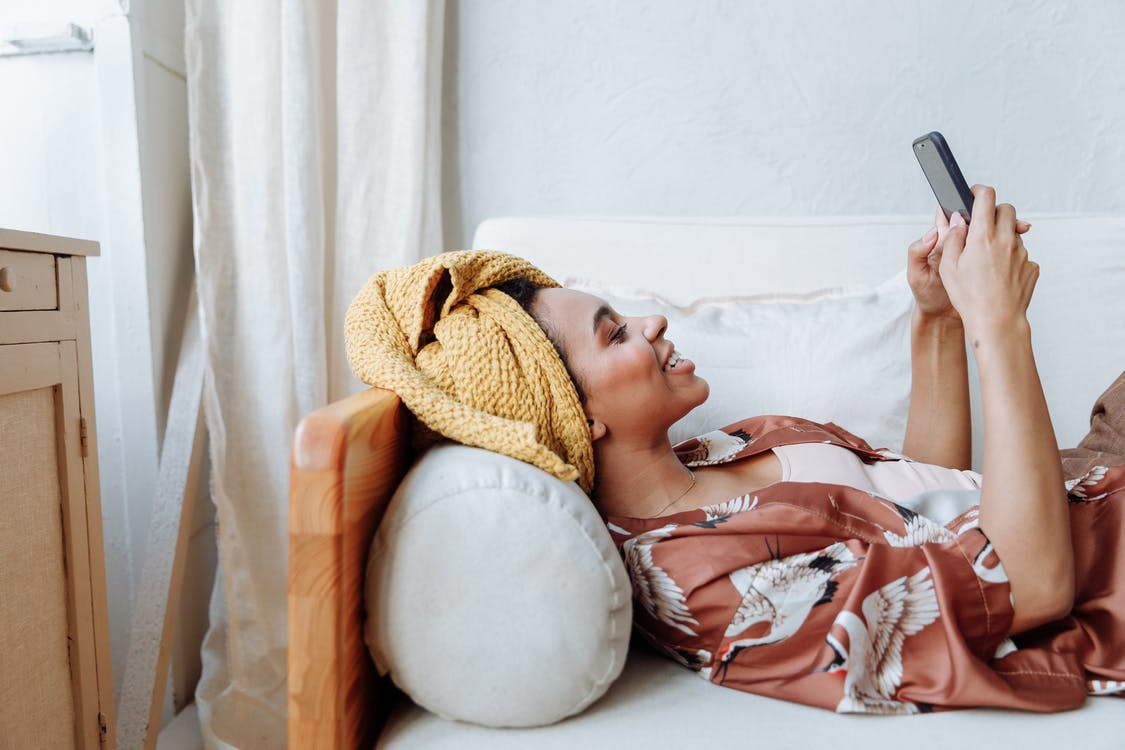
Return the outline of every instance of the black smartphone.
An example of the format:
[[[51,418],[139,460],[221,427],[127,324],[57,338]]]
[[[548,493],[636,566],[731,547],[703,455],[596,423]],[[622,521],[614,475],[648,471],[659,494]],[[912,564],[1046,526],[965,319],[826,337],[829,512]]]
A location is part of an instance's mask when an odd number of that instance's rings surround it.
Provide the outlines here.
[[[940,132],[934,131],[913,140],[913,151],[947,219],[955,212],[960,213],[967,224],[970,220],[973,204],[973,195],[945,139]]]

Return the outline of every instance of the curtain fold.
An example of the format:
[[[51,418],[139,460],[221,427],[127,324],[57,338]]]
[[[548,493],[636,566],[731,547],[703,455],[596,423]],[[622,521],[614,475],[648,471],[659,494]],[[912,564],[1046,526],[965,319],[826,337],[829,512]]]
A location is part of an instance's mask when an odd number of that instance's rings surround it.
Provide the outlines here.
[[[286,620],[288,455],[292,433],[300,416],[361,387],[346,368],[342,316],[362,282],[378,269],[408,263],[441,250],[440,171],[441,83],[444,0],[361,2],[357,0],[186,0],[186,53],[196,269],[207,360],[204,406],[211,447],[212,495],[217,508],[220,572],[211,603],[211,627],[204,645],[204,671],[196,696],[206,746],[217,748],[277,748],[286,746]]]

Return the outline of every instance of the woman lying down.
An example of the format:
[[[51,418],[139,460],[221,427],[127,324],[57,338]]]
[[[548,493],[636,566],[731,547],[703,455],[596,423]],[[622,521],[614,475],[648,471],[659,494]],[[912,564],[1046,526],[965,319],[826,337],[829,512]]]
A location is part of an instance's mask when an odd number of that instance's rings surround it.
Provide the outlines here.
[[[347,317],[348,357],[361,380],[396,391],[430,432],[528,461],[564,480],[577,480],[600,510],[627,564],[634,590],[636,627],[664,652],[719,685],[844,712],[909,713],[951,707],[998,706],[1051,712],[1081,706],[1087,694],[1123,694],[1125,678],[1125,373],[1095,405],[1090,433],[1075,450],[1058,451],[1034,359],[1026,311],[1039,273],[1020,240],[1028,226],[988,188],[976,187],[970,227],[955,215],[909,247],[907,275],[917,303],[912,322],[912,388],[903,455],[877,449],[837,426],[784,416],[757,416],[673,446],[668,428],[708,397],[708,385],[667,337],[662,316],[624,317],[596,297],[565,289],[519,258],[492,252],[451,252],[373,277],[354,301]],[[970,426],[965,335],[978,365],[984,417],[984,477],[970,470]]]

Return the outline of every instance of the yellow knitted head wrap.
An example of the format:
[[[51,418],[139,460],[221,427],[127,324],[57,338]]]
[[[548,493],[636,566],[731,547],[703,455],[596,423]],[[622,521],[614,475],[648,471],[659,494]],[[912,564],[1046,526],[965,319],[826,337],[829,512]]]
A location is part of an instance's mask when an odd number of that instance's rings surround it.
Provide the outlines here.
[[[369,279],[350,305],[345,320],[346,349],[350,365],[361,381],[394,391],[415,416],[431,430],[458,442],[496,451],[534,465],[564,480],[576,480],[587,494],[593,487],[594,467],[590,433],[578,394],[558,353],[539,325],[510,296],[491,287],[522,275],[539,286],[556,287],[560,285],[527,261],[501,252],[457,251],[434,256],[409,267],[381,271]]]

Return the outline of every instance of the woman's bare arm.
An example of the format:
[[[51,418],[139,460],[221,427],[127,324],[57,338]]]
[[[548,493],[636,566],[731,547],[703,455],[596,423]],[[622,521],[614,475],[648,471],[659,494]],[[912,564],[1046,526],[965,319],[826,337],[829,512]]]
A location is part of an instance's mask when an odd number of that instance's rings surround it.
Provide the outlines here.
[[[907,278],[915,299],[911,328],[912,375],[910,405],[903,452],[914,459],[951,468],[968,469],[971,464],[971,420],[963,324],[944,287],[939,273],[943,244],[950,227],[941,208],[935,211],[934,226],[927,233],[909,246],[907,254]]]
[[[971,422],[964,329],[959,318],[927,315],[916,308],[911,319],[912,376],[910,403],[903,453],[918,461],[959,469],[969,469],[971,464]]]
[[[1015,209],[1009,205],[996,206],[993,189],[974,185],[975,202],[970,229],[955,217],[946,240],[940,273],[950,297],[962,317],[980,374],[984,421],[984,477],[979,524],[993,544],[1007,572],[1014,602],[1013,634],[1063,617],[1074,604],[1074,565],[1069,526],[1069,516],[1057,446],[1034,359],[1026,312],[1038,275],[1038,266],[1030,261],[1015,228]]]

